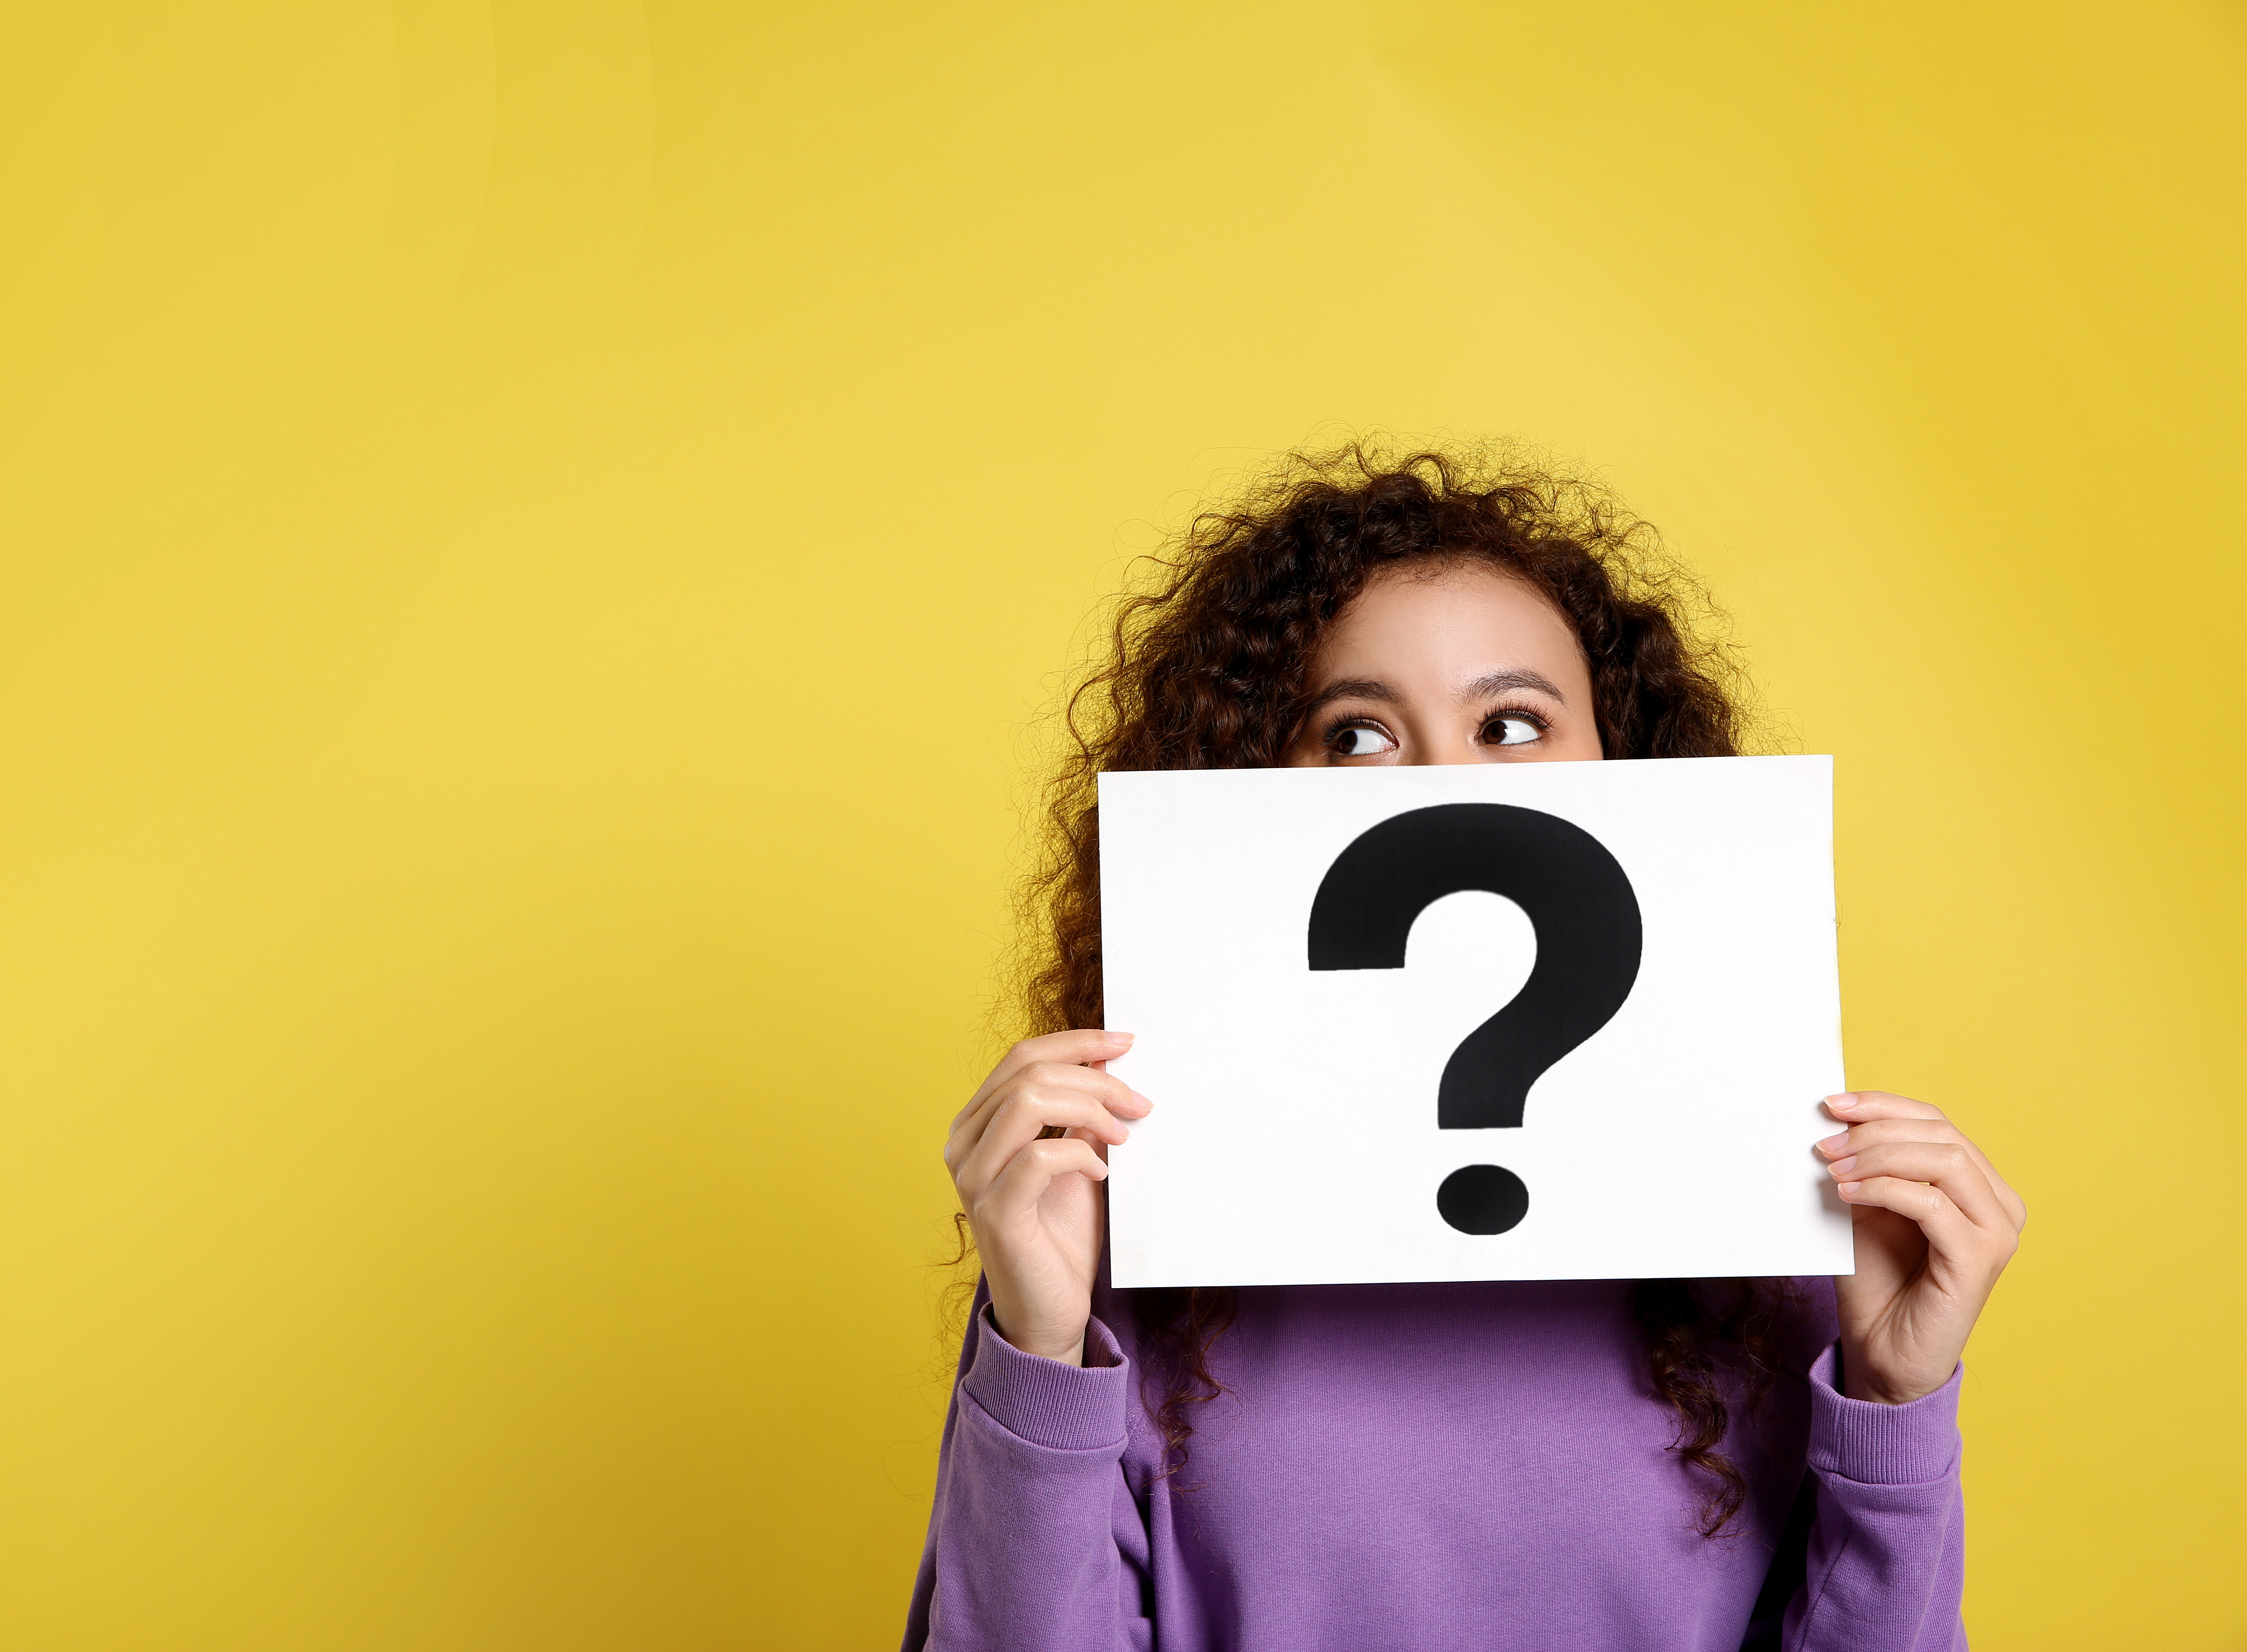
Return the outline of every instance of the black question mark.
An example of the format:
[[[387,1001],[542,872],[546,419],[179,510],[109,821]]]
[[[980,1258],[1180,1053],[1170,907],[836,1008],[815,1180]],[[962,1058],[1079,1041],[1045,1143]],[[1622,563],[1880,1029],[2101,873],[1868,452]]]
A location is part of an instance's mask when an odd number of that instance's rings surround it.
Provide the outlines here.
[[[1606,1025],[1629,996],[1637,977],[1643,945],[1642,916],[1629,879],[1610,852],[1581,827],[1548,813],[1508,805],[1462,802],[1422,808],[1385,820],[1356,838],[1328,867],[1315,898],[1308,924],[1308,959],[1313,971],[1402,968],[1410,927],[1428,905],[1451,893],[1481,890],[1513,900],[1531,919],[1538,943],[1534,968],[1519,993],[1462,1041],[1447,1061],[1438,1089],[1440,1129],[1519,1128],[1529,1089],[1548,1068]],[[1438,1210],[1452,1227],[1475,1235],[1506,1232],[1526,1215],[1529,1191],[1518,1176],[1497,1165],[1478,1164],[1455,1171],[1438,1190]]]

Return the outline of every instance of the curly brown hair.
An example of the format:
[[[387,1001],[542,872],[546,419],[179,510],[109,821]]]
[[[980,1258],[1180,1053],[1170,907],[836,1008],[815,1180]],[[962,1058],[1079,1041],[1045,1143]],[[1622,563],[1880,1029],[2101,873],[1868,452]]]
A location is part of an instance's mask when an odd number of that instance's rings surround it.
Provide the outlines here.
[[[1572,625],[1589,666],[1602,751],[1610,759],[1737,755],[1743,741],[1742,679],[1711,622],[1716,616],[1701,588],[1663,553],[1656,535],[1596,487],[1556,477],[1501,450],[1384,453],[1358,442],[1331,453],[1291,454],[1224,509],[1197,515],[1167,554],[1152,558],[1155,578],[1117,604],[1104,654],[1064,700],[1068,750],[1047,798],[1045,853],[1024,886],[1021,996],[1035,1033],[1103,1024],[1096,777],[1103,771],[1276,766],[1305,715],[1308,665],[1322,633],[1376,575],[1408,564],[1473,563],[1499,570],[1539,590]],[[1721,1450],[1737,1403],[1752,1412],[1771,1387],[1785,1286],[1773,1280],[1649,1280],[1634,1286],[1631,1309],[1643,1335],[1651,1390],[1677,1412],[1676,1452],[1703,1489],[1701,1530],[1711,1537],[1729,1525],[1748,1493],[1744,1474]],[[1210,1355],[1236,1313],[1231,1288],[1131,1292],[1149,1411],[1166,1441],[1171,1471],[1184,1463],[1195,1408],[1222,1393]]]

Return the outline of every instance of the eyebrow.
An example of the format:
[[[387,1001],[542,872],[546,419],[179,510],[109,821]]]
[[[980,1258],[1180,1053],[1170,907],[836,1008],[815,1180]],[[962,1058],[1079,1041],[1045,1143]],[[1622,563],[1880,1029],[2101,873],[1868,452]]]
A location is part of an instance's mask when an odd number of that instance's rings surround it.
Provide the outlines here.
[[[1394,688],[1376,679],[1355,679],[1340,680],[1328,686],[1316,695],[1306,708],[1307,715],[1335,700],[1344,699],[1357,699],[1388,704],[1397,704],[1402,698]]]
[[[1544,675],[1526,669],[1509,669],[1490,672],[1468,684],[1460,696],[1465,702],[1485,699],[1509,691],[1525,689],[1540,693],[1566,706],[1566,696]],[[1394,705],[1403,698],[1393,686],[1376,679],[1352,679],[1335,682],[1319,693],[1306,709],[1306,716],[1336,700],[1355,699]]]
[[[1483,699],[1512,690],[1526,689],[1540,693],[1564,705],[1567,698],[1554,683],[1538,672],[1523,668],[1490,672],[1468,685],[1463,698],[1469,700]]]

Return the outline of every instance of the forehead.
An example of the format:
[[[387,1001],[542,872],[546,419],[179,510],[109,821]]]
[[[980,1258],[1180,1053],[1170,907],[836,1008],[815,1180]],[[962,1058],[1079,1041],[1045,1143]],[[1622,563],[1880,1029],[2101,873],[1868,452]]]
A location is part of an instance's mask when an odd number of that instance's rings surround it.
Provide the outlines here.
[[[1496,665],[1521,664],[1548,669],[1581,663],[1581,650],[1571,625],[1548,598],[1524,580],[1485,564],[1456,562],[1388,570],[1376,577],[1328,627],[1314,652],[1312,671],[1318,677],[1373,672],[1387,677],[1446,667],[1479,672]]]

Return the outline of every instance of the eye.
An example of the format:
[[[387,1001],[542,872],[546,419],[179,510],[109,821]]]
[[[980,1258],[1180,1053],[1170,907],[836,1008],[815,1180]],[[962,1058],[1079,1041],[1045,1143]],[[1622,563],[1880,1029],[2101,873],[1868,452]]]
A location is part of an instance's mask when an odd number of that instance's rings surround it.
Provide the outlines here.
[[[1335,732],[1329,738],[1329,747],[1335,755],[1344,757],[1360,757],[1375,755],[1396,749],[1395,742],[1380,727],[1364,723],[1345,727]]]
[[[1508,714],[1493,717],[1484,726],[1482,735],[1485,743],[1504,747],[1533,743],[1545,732],[1541,724],[1526,716]]]

